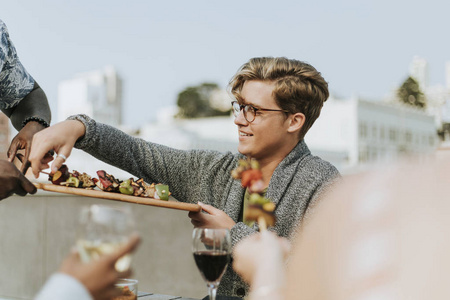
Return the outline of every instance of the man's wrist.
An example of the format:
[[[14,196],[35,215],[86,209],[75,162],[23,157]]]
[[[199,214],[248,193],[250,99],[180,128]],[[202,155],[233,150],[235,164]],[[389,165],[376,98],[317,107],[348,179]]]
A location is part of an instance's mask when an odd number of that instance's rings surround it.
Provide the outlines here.
[[[41,125],[45,128],[49,127],[50,125],[47,121],[42,118],[35,116],[31,116],[26,118],[22,121],[22,128],[24,128],[27,124],[31,122],[35,122]]]

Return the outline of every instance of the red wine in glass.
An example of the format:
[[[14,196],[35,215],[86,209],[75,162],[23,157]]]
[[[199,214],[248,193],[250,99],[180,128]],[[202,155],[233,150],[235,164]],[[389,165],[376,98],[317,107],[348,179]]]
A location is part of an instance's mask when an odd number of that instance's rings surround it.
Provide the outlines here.
[[[215,300],[216,296],[217,288],[230,260],[231,246],[231,241],[229,231],[226,229],[195,228],[193,234],[193,253],[196,264],[202,276],[206,282],[209,290],[209,300]]]
[[[202,275],[205,281],[212,282],[220,281],[221,278],[229,262],[230,254],[225,251],[211,251],[208,250],[204,251],[200,251],[194,252],[194,257],[196,264]]]

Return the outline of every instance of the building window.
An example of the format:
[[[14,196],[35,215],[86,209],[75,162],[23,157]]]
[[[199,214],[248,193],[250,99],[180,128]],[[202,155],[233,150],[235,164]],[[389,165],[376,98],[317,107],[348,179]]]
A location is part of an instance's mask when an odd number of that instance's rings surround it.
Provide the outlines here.
[[[385,130],[383,126],[381,126],[380,129],[380,139],[383,140],[384,140],[385,136]]]
[[[394,128],[390,128],[389,131],[389,140],[393,142],[395,142],[397,139],[397,133],[395,129]]]
[[[412,135],[411,130],[410,132],[409,130],[405,132],[405,139],[406,143],[411,143],[412,141]]]
[[[362,139],[368,138],[367,137],[368,132],[367,128],[367,124],[363,122],[362,121],[359,125],[359,137]]]
[[[376,129],[378,129],[375,123],[372,127],[372,137],[373,139],[377,139],[378,130]]]

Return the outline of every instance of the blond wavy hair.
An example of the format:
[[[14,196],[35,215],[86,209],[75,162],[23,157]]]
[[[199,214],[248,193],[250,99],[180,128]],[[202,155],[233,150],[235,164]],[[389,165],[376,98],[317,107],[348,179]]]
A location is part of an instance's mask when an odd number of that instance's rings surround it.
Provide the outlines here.
[[[320,114],[321,109],[324,103],[329,97],[328,84],[317,70],[309,64],[298,60],[281,57],[258,57],[251,59],[241,67],[229,82],[229,89],[232,95],[237,101],[242,102],[240,94],[244,84],[246,81],[257,80],[275,82],[273,93],[274,98],[278,106],[282,109],[294,114],[298,112],[305,114],[305,122],[299,133],[301,139],[303,138]]]

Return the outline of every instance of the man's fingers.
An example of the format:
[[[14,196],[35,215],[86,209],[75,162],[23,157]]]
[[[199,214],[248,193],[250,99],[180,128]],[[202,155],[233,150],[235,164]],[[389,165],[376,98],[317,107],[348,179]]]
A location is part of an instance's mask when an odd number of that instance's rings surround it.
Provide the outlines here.
[[[71,147],[70,146],[68,147],[63,147],[60,149],[59,150],[57,155],[52,164],[51,169],[51,173],[54,173],[63,165],[70,155],[71,151]]]
[[[53,160],[54,160],[53,154],[54,156],[54,151],[50,151],[48,152],[47,152],[42,160],[42,163],[46,163],[47,164]]]
[[[14,159],[17,153],[18,149],[18,144],[16,143],[12,143],[9,148],[7,153],[8,159],[9,162],[13,162]]]
[[[14,191],[15,194],[20,196],[24,196],[28,193],[21,187],[17,187]]]
[[[110,258],[113,262],[117,261],[120,257],[124,256],[124,255],[134,251],[140,242],[140,238],[138,234],[133,234],[130,238],[130,240],[124,245],[119,248],[116,252],[111,254]]]
[[[214,214],[218,209],[210,205],[205,204],[201,202],[198,202],[198,204],[202,209],[204,211],[210,214]]]
[[[31,165],[30,161],[29,160],[29,156],[31,149],[31,143],[27,143],[26,148],[25,146],[25,150],[24,161],[23,159],[22,163],[21,171],[24,175],[28,169]]]
[[[63,157],[59,156],[57,156],[53,161],[53,162],[51,166],[51,171],[52,175],[54,173],[64,164],[65,160]]]
[[[128,278],[130,277],[132,273],[131,269],[129,269],[127,270],[122,272],[118,272],[117,274],[119,279],[120,278]]]
[[[189,218],[197,220],[198,219],[199,219],[200,212],[195,212],[189,211],[188,216]]]
[[[20,176],[21,186],[26,193],[32,194],[36,193],[37,190],[33,183],[28,180],[23,174],[20,174]]]

